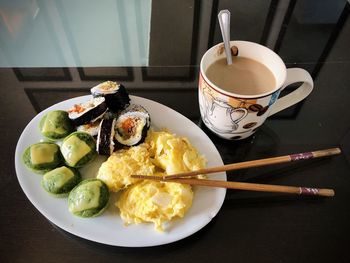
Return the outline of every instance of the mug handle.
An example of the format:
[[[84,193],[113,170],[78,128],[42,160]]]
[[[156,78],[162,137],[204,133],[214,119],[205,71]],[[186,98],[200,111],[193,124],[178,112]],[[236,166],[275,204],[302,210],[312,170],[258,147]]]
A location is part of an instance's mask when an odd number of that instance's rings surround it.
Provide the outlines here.
[[[288,68],[287,71],[287,76],[285,82],[280,90],[281,91],[291,84],[298,82],[304,82],[301,86],[289,94],[280,98],[272,105],[270,110],[269,115],[270,116],[276,113],[297,103],[306,98],[311,92],[313,88],[313,81],[311,76],[306,70],[299,68]]]

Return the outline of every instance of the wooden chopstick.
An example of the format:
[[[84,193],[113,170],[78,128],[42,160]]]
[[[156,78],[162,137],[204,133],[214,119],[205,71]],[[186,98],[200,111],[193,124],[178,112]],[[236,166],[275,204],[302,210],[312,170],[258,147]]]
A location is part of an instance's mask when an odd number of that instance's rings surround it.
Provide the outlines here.
[[[207,174],[219,172],[235,170],[249,168],[254,167],[258,167],[270,165],[309,159],[319,158],[333,155],[340,154],[341,152],[340,148],[331,148],[322,150],[293,154],[275,157],[255,160],[236,163],[229,164],[225,165],[201,169],[193,171],[175,174],[171,175],[159,176],[132,175],[133,178],[144,179],[154,179],[156,180],[160,178],[163,180],[167,180],[180,178],[193,177],[202,174]]]
[[[261,192],[271,192],[291,194],[319,196],[332,197],[336,194],[333,189],[314,188],[304,187],[299,187],[278,185],[260,184],[228,181],[210,180],[202,179],[186,178],[182,178],[163,180],[160,176],[155,180],[166,182],[172,182],[186,184],[203,186],[224,188],[240,190],[258,191]]]

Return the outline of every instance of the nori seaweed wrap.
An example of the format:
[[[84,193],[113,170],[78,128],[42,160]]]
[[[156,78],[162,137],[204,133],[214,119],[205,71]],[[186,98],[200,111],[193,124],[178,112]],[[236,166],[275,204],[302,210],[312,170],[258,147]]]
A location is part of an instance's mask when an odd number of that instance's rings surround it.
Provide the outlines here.
[[[115,82],[111,81],[107,81],[102,83],[101,83],[91,89],[91,94],[92,92],[93,97],[105,97],[107,106],[111,111],[116,112],[125,109],[129,104],[130,103],[130,99],[128,94],[124,86]]]
[[[121,144],[127,146],[134,146],[143,142],[147,135],[147,132],[150,126],[150,116],[146,109],[139,105],[132,104],[127,108],[123,111],[122,111],[117,119],[115,127],[115,139]]]
[[[104,97],[96,97],[98,98],[93,98],[90,100],[84,103],[79,104],[75,104],[72,108],[68,110],[69,116],[70,120],[71,119],[75,126],[79,126],[85,124],[97,121],[99,119],[103,118],[103,116],[107,110],[107,105]]]
[[[103,119],[101,123],[97,138],[96,148],[98,153],[102,155],[110,155],[113,153],[114,149],[114,142],[115,126],[116,120],[114,119]]]

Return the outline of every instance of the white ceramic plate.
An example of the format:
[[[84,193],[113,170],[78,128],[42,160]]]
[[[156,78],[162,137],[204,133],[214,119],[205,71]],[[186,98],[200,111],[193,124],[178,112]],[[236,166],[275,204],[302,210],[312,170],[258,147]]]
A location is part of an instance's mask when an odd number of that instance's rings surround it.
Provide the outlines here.
[[[227,189],[203,187],[194,188],[195,195],[192,206],[184,218],[172,221],[167,227],[166,231],[162,233],[155,230],[153,224],[142,224],[125,226],[118,214],[118,210],[114,205],[117,195],[112,195],[108,209],[100,217],[84,219],[74,216],[68,212],[67,199],[60,199],[52,197],[43,190],[40,184],[41,176],[28,171],[22,162],[22,152],[29,146],[43,139],[38,127],[39,121],[46,112],[53,110],[66,110],[75,104],[87,101],[91,96],[83,96],[61,102],[52,106],[38,114],[27,126],[22,133],[16,147],[15,160],[16,173],[20,184],[24,192],[33,205],[50,221],[61,228],[77,236],[100,243],[111,245],[129,247],[140,247],[160,245],[170,243],[184,238],[196,232],[208,224],[221,208]],[[145,107],[151,115],[152,126],[155,130],[166,128],[180,136],[187,136],[190,141],[208,160],[207,166],[216,166],[224,164],[215,146],[203,131],[191,121],[177,112],[159,103],[141,97],[131,96],[131,102]],[[91,164],[81,169],[83,178],[94,177],[100,164],[104,161],[104,157],[99,157]],[[210,177],[220,180],[226,180],[226,173],[217,173]]]

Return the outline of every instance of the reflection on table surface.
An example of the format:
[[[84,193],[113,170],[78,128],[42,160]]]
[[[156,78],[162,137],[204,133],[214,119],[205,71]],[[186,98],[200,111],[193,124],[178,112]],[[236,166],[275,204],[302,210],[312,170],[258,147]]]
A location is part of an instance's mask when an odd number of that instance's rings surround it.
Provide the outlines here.
[[[239,1],[210,0],[206,1],[146,1],[142,4],[137,1],[108,1],[95,10],[96,17],[100,17],[109,6],[113,26],[100,32],[121,32],[134,32],[114,45],[109,43],[105,45],[96,39],[88,45],[83,44],[96,33],[93,29],[74,34],[91,23],[88,13],[80,19],[71,17],[84,3],[77,1],[33,1],[18,1],[0,1],[0,85],[2,92],[0,132],[1,136],[0,158],[1,176],[0,191],[3,202],[0,217],[0,262],[23,262],[23,260],[57,262],[66,260],[76,262],[93,258],[100,262],[123,260],[127,262],[150,261],[154,262],[175,261],[198,262],[224,261],[251,262],[350,262],[346,247],[350,242],[349,206],[350,118],[349,112],[350,55],[348,46],[350,42],[349,18],[350,4],[346,1],[307,1],[303,0]],[[130,94],[152,99],[176,110],[198,125],[211,139],[219,151],[224,163],[229,163],[341,146],[342,155],[329,158],[228,172],[229,180],[273,184],[335,188],[336,196],[332,199],[290,196],[229,190],[222,209],[214,220],[199,232],[181,241],[155,248],[130,249],[105,246],[73,237],[51,225],[30,203],[18,184],[13,163],[16,144],[23,129],[37,113],[58,102],[74,97],[89,94],[90,88],[105,80],[113,80],[124,84]],[[231,38],[254,41],[267,46],[280,55],[288,67],[300,67],[309,71],[314,79],[314,90],[306,100],[269,118],[255,135],[243,141],[228,141],[218,138],[207,129],[200,119],[197,89],[200,59],[208,48],[221,41],[220,30],[216,19],[218,10],[231,9]],[[122,23],[117,23],[120,12],[133,13]],[[47,42],[38,45],[34,38],[42,33]],[[97,4],[89,1],[82,11],[92,10]],[[107,64],[102,61],[109,53],[114,52]],[[135,38],[140,39],[136,47],[129,42]],[[100,61],[95,60],[92,55],[101,52]],[[285,94],[295,89],[297,85],[286,88]],[[97,24],[106,28],[108,19]],[[125,59],[131,50],[135,51],[130,59]],[[137,21],[145,22],[140,29]]]

